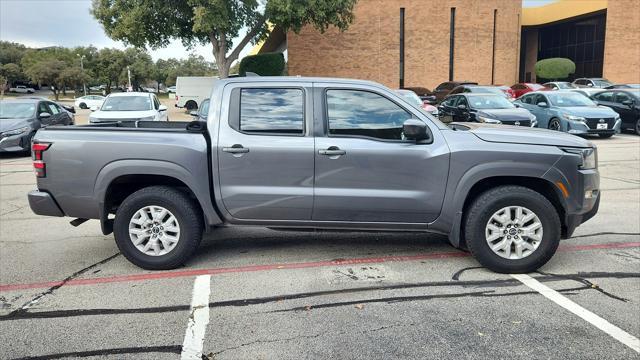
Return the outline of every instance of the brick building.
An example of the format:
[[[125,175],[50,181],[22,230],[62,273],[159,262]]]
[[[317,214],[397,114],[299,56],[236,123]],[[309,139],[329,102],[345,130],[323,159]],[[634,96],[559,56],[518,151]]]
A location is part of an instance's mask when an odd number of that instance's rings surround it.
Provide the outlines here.
[[[510,84],[526,80],[536,81],[533,66],[537,60],[552,57],[567,57],[576,62],[577,68],[574,77],[589,76],[604,76],[615,82],[640,83],[640,2],[636,0],[558,0],[543,6],[523,9],[520,0],[359,0],[355,9],[355,21],[345,33],[332,28],[322,34],[309,26],[297,34],[290,32],[286,34],[276,27],[269,38],[259,48],[259,52],[287,50],[289,75],[347,77],[373,80],[394,88],[420,86],[431,88],[446,80],[473,80],[483,84]]]

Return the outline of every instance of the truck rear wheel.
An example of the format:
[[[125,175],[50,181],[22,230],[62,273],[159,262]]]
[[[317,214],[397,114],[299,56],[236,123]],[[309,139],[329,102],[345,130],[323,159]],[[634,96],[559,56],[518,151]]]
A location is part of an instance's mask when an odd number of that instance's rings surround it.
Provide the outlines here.
[[[520,186],[501,186],[487,191],[479,196],[471,205],[465,215],[465,227],[464,232],[467,245],[472,255],[484,266],[496,272],[505,273],[524,273],[534,271],[549,261],[556,251],[559,244],[561,231],[560,219],[555,208],[548,199],[533,190]]]
[[[117,246],[124,256],[132,263],[142,268],[152,270],[162,270],[173,269],[185,263],[196,250],[201,240],[203,227],[201,214],[196,204],[184,193],[174,188],[163,186],[152,186],[137,191],[126,198],[118,208],[114,223],[114,234]]]

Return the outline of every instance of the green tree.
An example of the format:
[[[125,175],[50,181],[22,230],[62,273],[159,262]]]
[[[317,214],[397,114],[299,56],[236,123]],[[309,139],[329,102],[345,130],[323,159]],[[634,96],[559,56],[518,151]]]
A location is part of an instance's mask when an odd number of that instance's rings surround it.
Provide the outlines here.
[[[535,65],[536,76],[540,78],[548,79],[553,80],[563,79],[567,78],[571,74],[575,72],[576,66],[574,62],[569,59],[565,58],[549,58],[538,61]]]
[[[353,8],[357,0],[209,0],[191,0],[177,1],[155,0],[93,0],[91,13],[103,26],[108,36],[114,39],[123,41],[137,47],[149,46],[153,48],[165,47],[173,38],[181,40],[185,46],[190,47],[197,43],[204,44],[211,44],[218,69],[220,77],[224,78],[228,76],[231,65],[239,56],[241,51],[251,42],[255,43],[267,35],[269,24],[278,25],[284,29],[298,32],[306,25],[311,25],[322,32],[332,25],[344,31],[353,20]],[[241,37],[236,43],[232,40]]]
[[[108,48],[104,48],[99,50],[95,57],[93,70],[94,74],[100,82],[106,84],[107,86],[106,92],[109,93],[112,85],[117,84],[123,69],[126,71],[127,62],[123,51],[116,49]]]
[[[161,84],[165,84],[171,68],[171,62],[168,60],[158,59],[153,66],[151,73],[151,77],[156,83],[157,90],[159,93]]]
[[[34,83],[45,84],[49,85],[54,95],[56,100],[58,100],[60,90],[64,87],[64,82],[62,74],[67,68],[67,66],[64,61],[53,59],[44,59],[30,64],[26,67],[25,72]]]
[[[176,80],[178,76],[214,76],[218,75],[218,70],[214,63],[206,61],[204,57],[200,55],[190,54],[186,59],[178,60],[173,58],[166,60],[168,63],[168,73],[166,81],[166,86],[171,86],[176,84]]]
[[[134,89],[137,89],[152,77],[153,63],[150,55],[144,50],[136,48],[127,48],[124,52],[124,62],[125,66],[122,70],[120,76],[120,83],[128,83],[128,75],[127,68],[129,69],[131,76],[131,84]]]
[[[4,95],[5,89],[9,86],[15,81],[23,77],[22,71],[18,65],[13,63],[8,63],[0,66],[0,96],[3,97]]]

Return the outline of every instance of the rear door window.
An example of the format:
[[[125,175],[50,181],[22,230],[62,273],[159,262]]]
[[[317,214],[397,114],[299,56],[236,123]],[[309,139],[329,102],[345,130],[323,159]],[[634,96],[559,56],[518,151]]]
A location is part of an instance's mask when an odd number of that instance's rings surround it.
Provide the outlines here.
[[[615,102],[617,103],[621,103],[625,101],[630,101],[632,100],[631,96],[623,92],[617,92],[615,96]],[[614,100],[609,100],[612,101]]]
[[[50,113],[55,115],[56,114],[60,113],[60,109],[57,104],[51,103],[47,103],[48,106],[50,110]]]
[[[257,134],[272,134],[303,135],[304,131],[304,97],[303,90],[299,89],[283,88],[243,88],[240,92],[240,109],[239,130],[243,132]]]

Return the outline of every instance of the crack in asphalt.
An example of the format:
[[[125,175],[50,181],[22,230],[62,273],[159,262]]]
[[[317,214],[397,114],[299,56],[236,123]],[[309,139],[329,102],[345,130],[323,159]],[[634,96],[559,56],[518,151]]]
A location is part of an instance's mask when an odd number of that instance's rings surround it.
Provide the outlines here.
[[[327,331],[311,335],[298,335],[293,337],[273,339],[256,340],[231,347],[225,348],[216,352],[211,352],[207,355],[203,354],[202,359],[205,360],[213,360],[218,355],[225,352],[256,344],[264,344],[280,342],[286,342],[301,339],[311,339],[321,337],[329,334],[338,336],[355,333],[352,331],[346,331],[334,332]],[[365,334],[394,328],[415,326],[415,323],[404,324],[402,323],[397,323],[397,324],[381,326],[380,327],[358,331],[361,334]]]
[[[131,347],[125,348],[116,348],[84,351],[61,353],[15,358],[13,360],[59,359],[68,358],[100,356],[111,355],[135,354],[154,353],[170,353],[181,354],[182,345],[168,345],[166,346]]]
[[[240,307],[273,303],[277,303],[289,300],[307,299],[324,296],[346,294],[351,294],[376,291],[436,287],[490,288],[503,287],[512,287],[521,286],[520,282],[514,279],[490,280],[447,281],[373,286],[279,295],[266,297],[230,300],[209,303],[210,309],[229,307]],[[110,309],[84,309],[39,311],[33,312],[26,310],[19,312],[15,311],[6,315],[0,316],[0,322],[13,320],[30,319],[66,318],[71,317],[103,315],[148,314],[166,313],[191,310],[189,305],[175,305],[171,306],[140,308]],[[569,274],[565,276],[575,276],[595,278],[610,278],[617,279],[640,278],[640,273],[632,273],[628,272],[614,273],[598,272],[596,273],[585,273]],[[482,291],[453,294],[445,294],[446,297],[468,297],[475,295],[490,297],[531,294],[535,291],[505,293],[500,295],[493,290],[482,290]],[[386,302],[390,303],[417,300],[429,300],[442,295],[429,295],[427,296],[409,298],[405,297],[378,299],[369,299],[368,302]],[[557,291],[576,291],[594,289],[590,286],[585,285],[581,287],[564,289]],[[557,277],[550,276],[538,278],[541,282],[558,281]],[[312,305],[311,308],[332,307],[329,305]],[[355,304],[366,302],[368,300],[358,300]],[[461,273],[472,268],[466,268],[456,273]],[[307,310],[306,306],[301,309]]]
[[[635,235],[640,236],[640,233],[624,232],[599,232],[597,233],[587,234],[575,236],[573,236],[569,239],[575,239],[580,238],[597,236],[606,235],[625,235],[633,236]]]
[[[75,272],[61,281],[61,282],[55,285],[50,287],[46,290],[37,295],[17,309],[6,315],[9,317],[14,316],[18,316],[23,313],[27,313],[28,309],[40,300],[46,296],[52,294],[56,290],[60,288],[65,285],[69,281],[74,279],[88,271],[96,267],[104,264],[120,255],[120,252],[113,255],[86,267],[80,270]]]
[[[536,272],[542,275],[555,277],[558,278],[576,281],[583,284],[588,288],[591,288],[611,298],[624,302],[629,302],[629,299],[624,298],[613,294],[605,290],[598,285],[578,275],[573,275],[557,274],[545,272],[538,270]]]

